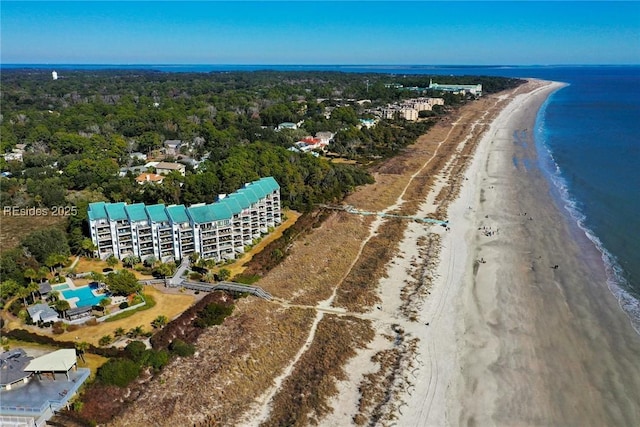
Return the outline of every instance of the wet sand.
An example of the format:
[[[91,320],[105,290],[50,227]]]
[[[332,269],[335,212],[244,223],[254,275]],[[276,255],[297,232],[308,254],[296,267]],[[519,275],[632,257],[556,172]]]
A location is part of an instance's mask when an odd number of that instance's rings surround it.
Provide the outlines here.
[[[445,237],[442,263],[448,264],[447,256],[457,259],[456,252],[464,254],[464,273],[442,273],[442,278],[452,282],[453,289],[453,334],[439,337],[443,349],[455,350],[454,354],[437,354],[438,358],[453,357],[453,375],[446,386],[445,419],[448,425],[559,426],[640,426],[640,339],[607,287],[603,263],[597,250],[568,219],[539,167],[532,131],[537,111],[548,94],[548,88],[512,104],[503,111],[481,143],[460,199],[451,207],[450,218],[462,218],[462,229]],[[442,419],[415,419],[415,425],[442,425]]]

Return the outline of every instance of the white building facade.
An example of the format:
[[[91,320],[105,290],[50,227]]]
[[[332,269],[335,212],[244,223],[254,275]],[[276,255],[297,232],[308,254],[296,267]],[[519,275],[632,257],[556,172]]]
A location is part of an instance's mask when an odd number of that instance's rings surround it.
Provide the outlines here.
[[[281,222],[280,186],[271,176],[247,184],[232,194],[219,196],[219,200],[211,204],[199,204],[188,207],[181,205],[166,206],[161,204],[153,205],[97,202],[89,204],[88,215],[92,241],[97,247],[96,254],[103,259],[112,255],[119,259],[132,255],[144,260],[151,257],[164,262],[181,259],[195,252],[205,259],[225,260],[234,259],[237,253],[243,253],[245,247]]]

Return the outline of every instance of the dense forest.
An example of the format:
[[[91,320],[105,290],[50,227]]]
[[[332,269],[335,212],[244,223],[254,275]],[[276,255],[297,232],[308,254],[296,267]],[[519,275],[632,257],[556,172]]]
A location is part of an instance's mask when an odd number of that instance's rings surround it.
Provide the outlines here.
[[[416,93],[392,85],[428,87],[431,76],[412,76],[326,72],[282,72],[276,71],[185,73],[121,70],[81,71],[65,70],[56,81],[52,79],[51,70],[2,70],[0,101],[0,152],[8,153],[22,143],[22,161],[0,159],[0,203],[4,206],[75,206],[78,214],[69,218],[68,241],[72,253],[81,253],[88,234],[82,228],[88,203],[96,201],[192,204],[215,201],[218,194],[233,192],[247,182],[266,176],[272,176],[280,183],[283,206],[306,212],[318,203],[339,200],[356,186],[372,182],[366,166],[396,153],[422,134],[450,109],[470,100],[468,96],[428,91]],[[417,96],[437,96],[445,98],[445,106],[421,121],[381,120],[372,128],[359,127],[360,119],[373,118],[372,110],[390,103]],[[186,173],[171,172],[161,184],[140,185],[135,179],[138,173],[121,169],[146,163],[131,154],[144,153],[148,160],[180,161],[186,163]],[[482,83],[486,94],[520,85],[520,80],[499,77],[437,76],[439,83]],[[330,131],[335,136],[324,154],[316,156],[290,150],[302,137]],[[166,156],[162,150],[165,140],[179,140],[186,143],[178,155]],[[283,122],[297,123],[299,128],[278,130],[277,125]]]

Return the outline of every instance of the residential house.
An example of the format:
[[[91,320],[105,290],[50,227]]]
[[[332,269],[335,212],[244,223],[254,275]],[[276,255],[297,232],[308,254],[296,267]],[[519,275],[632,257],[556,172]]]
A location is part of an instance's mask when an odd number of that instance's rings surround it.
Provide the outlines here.
[[[52,308],[46,304],[40,303],[27,308],[27,311],[33,322],[36,323],[40,321],[45,322],[54,322],[60,320],[57,312]]]
[[[163,144],[166,156],[167,155],[169,155],[174,156],[180,154],[180,150],[184,143],[180,140],[165,140]]]
[[[160,184],[164,181],[164,177],[165,176],[152,173],[149,173],[145,172],[136,177],[136,181],[140,184],[146,184],[151,183],[156,184]]]
[[[162,175],[166,175],[174,171],[178,172],[184,176],[186,172],[186,166],[183,164],[171,162],[159,162],[155,164],[156,173]]]

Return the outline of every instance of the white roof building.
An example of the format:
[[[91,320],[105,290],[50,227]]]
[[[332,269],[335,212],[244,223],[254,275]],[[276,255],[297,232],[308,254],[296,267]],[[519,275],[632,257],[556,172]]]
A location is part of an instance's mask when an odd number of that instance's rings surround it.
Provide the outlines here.
[[[77,362],[76,352],[75,349],[61,349],[34,359],[24,368],[24,371],[39,373],[42,372],[67,372],[76,366]]]

